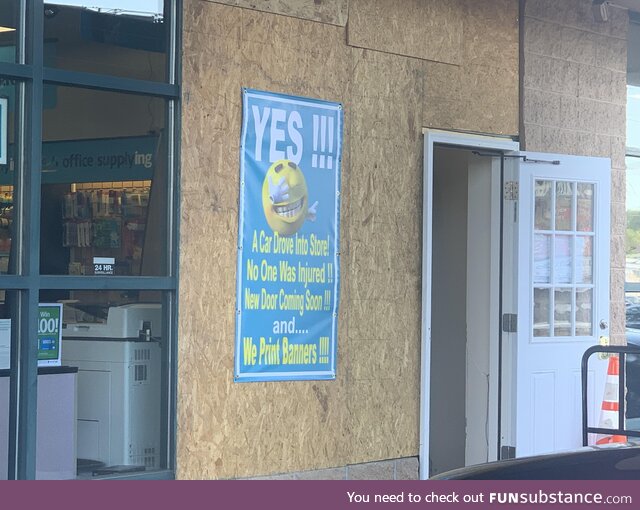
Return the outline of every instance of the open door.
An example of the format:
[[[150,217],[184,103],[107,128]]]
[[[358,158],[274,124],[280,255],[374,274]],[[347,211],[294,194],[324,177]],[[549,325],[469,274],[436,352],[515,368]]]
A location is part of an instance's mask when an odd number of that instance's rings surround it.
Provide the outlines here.
[[[505,156],[504,243],[502,340],[503,352],[501,457],[520,457],[581,447],[581,358],[585,350],[609,335],[610,159],[521,152]],[[595,400],[601,395],[605,379],[595,376],[589,406],[599,407]]]

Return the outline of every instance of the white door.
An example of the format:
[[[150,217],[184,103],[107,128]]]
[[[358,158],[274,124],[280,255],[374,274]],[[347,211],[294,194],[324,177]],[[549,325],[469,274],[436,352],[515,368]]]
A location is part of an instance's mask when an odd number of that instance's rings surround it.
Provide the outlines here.
[[[571,449],[581,447],[581,356],[587,348],[598,343],[600,337],[609,335],[610,160],[606,159],[534,153],[519,153],[520,158],[511,158],[518,183],[518,197],[512,196],[510,205],[505,201],[505,217],[513,214],[517,243],[513,256],[518,275],[511,289],[517,318],[506,317],[506,329],[516,330],[510,335],[516,347],[508,348],[506,362],[512,361],[510,380],[516,386],[503,393],[511,400],[511,422],[515,429],[511,435],[517,457]],[[590,366],[592,382],[589,408],[594,411],[598,410],[604,382]]]

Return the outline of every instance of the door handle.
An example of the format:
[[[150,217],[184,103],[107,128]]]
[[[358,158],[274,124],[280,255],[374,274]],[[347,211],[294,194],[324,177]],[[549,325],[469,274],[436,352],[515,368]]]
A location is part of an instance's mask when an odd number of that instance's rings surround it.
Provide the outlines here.
[[[599,324],[600,329],[603,330],[607,329],[608,327],[608,322],[604,320],[601,320]]]

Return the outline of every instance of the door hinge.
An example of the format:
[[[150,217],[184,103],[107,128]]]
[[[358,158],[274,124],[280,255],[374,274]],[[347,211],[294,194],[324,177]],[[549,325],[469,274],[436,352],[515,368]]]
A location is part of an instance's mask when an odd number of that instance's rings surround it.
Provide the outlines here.
[[[519,185],[517,181],[506,181],[504,187],[504,200],[518,200],[519,196]]]
[[[502,328],[503,332],[512,333],[517,333],[517,314],[505,313],[502,319]]]
[[[501,446],[501,455],[500,453],[501,460],[509,459],[513,459],[516,458],[516,448],[512,446]]]

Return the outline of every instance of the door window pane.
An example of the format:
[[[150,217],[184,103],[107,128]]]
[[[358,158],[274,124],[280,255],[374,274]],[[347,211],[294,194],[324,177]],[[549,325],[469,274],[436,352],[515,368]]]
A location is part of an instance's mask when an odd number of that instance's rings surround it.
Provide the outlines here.
[[[17,55],[16,49],[18,38],[19,0],[0,0],[0,61],[15,63]]]
[[[577,188],[577,230],[583,232],[593,232],[594,197],[594,185],[587,183],[578,183]]]
[[[45,3],[44,30],[45,66],[69,70],[113,75],[123,77],[166,82],[168,32],[163,0],[138,0],[134,2],[127,0],[59,0],[54,3]]]
[[[551,259],[551,235],[537,234],[534,238],[534,283],[550,283]]]
[[[544,288],[534,288],[534,337],[546,337],[550,336],[550,289]]]
[[[533,337],[571,337],[592,335],[594,280],[594,262],[593,253],[595,242],[594,224],[595,198],[596,188],[594,184],[574,181],[536,181],[535,194],[535,206],[536,216],[533,237],[533,277],[534,293],[533,312],[534,316]],[[539,212],[546,207],[541,197],[554,194],[555,198],[551,199],[549,216],[555,220],[548,231],[549,222],[539,220],[542,216]]]
[[[574,191],[573,183],[569,182],[559,181],[556,184],[556,205],[555,230],[565,231],[572,230],[573,206],[573,195]]]
[[[576,289],[576,336],[588,336],[592,335],[593,311],[593,294],[592,289]]]
[[[552,208],[552,181],[547,181],[537,180],[535,183],[535,230],[551,230]]]
[[[581,236],[576,236],[576,282],[581,284],[592,283],[593,279],[593,237]]]
[[[564,289],[555,289],[554,296],[554,336],[572,336],[572,293],[571,289],[562,288]]]
[[[555,238],[554,273],[554,279],[555,283],[562,283],[564,284],[572,282],[572,263],[573,259],[572,254],[572,236],[562,235],[557,235]]]
[[[167,468],[166,429],[167,418],[161,414],[168,386],[166,378],[169,372],[162,362],[167,359],[168,346],[163,331],[164,312],[161,293],[146,291],[52,291],[41,291],[41,303],[63,303],[62,353],[60,367],[51,367],[48,380],[39,375],[38,394],[47,393],[58,410],[40,425],[47,430],[56,430],[56,444],[39,441],[37,454],[46,458],[49,470],[60,478],[90,479],[117,474],[149,472]],[[72,395],[77,384],[77,396]]]
[[[128,276],[154,276],[166,274],[167,167],[166,163],[165,100],[143,96],[48,85],[44,90],[56,99],[55,108],[44,109],[41,230],[41,272],[45,274]]]

